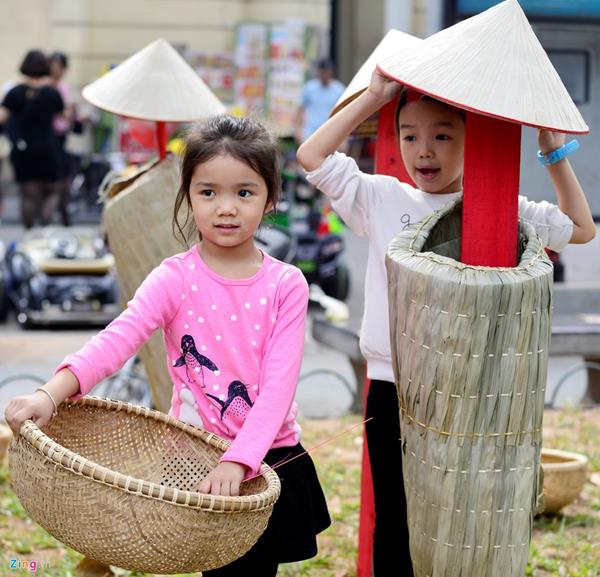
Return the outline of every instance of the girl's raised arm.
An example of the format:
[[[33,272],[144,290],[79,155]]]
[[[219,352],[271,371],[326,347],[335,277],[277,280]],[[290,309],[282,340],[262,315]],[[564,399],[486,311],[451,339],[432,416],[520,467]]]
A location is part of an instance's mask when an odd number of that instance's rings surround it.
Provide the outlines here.
[[[385,104],[394,98],[400,91],[401,85],[387,78],[376,69],[373,73],[369,87],[361,95],[332,117],[302,144],[297,152],[298,161],[306,171],[311,171],[320,167],[325,158],[337,150],[352,131],[359,125]]]
[[[584,192],[568,159],[565,158],[547,167],[547,168],[556,192],[559,209],[573,221],[573,232],[570,243],[575,244],[584,244],[592,240],[596,234],[596,227]],[[546,154],[562,146],[565,141],[565,134],[540,129],[537,136],[541,154]]]

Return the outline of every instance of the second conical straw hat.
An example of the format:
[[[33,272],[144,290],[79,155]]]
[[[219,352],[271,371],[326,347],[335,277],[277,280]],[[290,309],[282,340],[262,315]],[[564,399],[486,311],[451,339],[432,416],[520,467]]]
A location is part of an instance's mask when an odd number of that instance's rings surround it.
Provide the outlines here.
[[[342,95],[339,99],[331,113],[333,115],[360,95],[369,85],[373,71],[375,70],[377,63],[404,48],[414,50],[424,41],[416,37],[394,29],[391,29],[378,44],[370,55],[357,72],[350,82]]]
[[[225,112],[225,107],[189,65],[169,43],[161,38],[153,42],[83,89],[82,94],[91,104],[113,113],[133,118],[158,121],[186,122]]]
[[[567,91],[516,0],[506,1],[425,39],[417,50],[412,47],[404,48],[378,63],[379,69],[390,77],[401,83],[446,102],[468,110],[527,125],[574,133],[587,133],[589,129]]]

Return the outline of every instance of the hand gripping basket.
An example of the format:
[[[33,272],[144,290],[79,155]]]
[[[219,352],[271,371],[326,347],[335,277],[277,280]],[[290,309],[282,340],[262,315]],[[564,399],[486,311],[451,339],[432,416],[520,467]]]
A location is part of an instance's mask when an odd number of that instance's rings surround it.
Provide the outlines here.
[[[229,443],[215,435],[172,418],[160,412],[118,401],[85,396],[76,402],[61,406],[59,413],[42,431],[32,421],[27,421],[10,445],[9,460],[13,489],[32,518],[60,541],[96,561],[130,570],[167,574],[203,571],[226,565],[249,550],[266,528],[273,506],[280,493],[280,482],[275,472],[263,463],[259,476],[242,484],[240,497],[211,496],[196,492],[194,488],[218,463]]]

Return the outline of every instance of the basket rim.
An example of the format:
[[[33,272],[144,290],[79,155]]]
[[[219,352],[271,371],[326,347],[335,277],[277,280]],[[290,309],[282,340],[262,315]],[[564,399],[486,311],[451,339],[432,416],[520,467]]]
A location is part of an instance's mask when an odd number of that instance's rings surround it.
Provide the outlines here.
[[[396,257],[399,252],[427,261],[434,262],[445,267],[449,267],[460,272],[471,270],[483,273],[492,273],[496,274],[505,272],[518,273],[524,272],[536,267],[547,259],[544,248],[532,225],[525,221],[519,219],[519,231],[527,236],[528,240],[527,247],[516,266],[512,267],[502,267],[466,264],[449,257],[438,254],[430,250],[424,251],[422,249],[431,231],[431,226],[436,224],[443,218],[462,205],[463,200],[462,196],[448,202],[420,221],[409,226],[394,237],[388,247],[386,254],[386,259],[396,263]]]
[[[221,496],[206,494],[169,487],[123,474],[103,466],[64,447],[49,437],[32,420],[26,420],[19,432],[20,436],[36,450],[57,466],[91,480],[132,494],[181,506],[207,511],[229,513],[260,511],[273,505],[279,496],[281,487],[279,478],[275,471],[263,462],[258,473],[267,480],[267,488],[259,494],[240,496]],[[164,413],[145,407],[139,406],[123,401],[93,396],[85,396],[73,401],[67,401],[68,405],[94,406],[113,411],[123,411],[161,422],[201,439],[208,444],[220,450],[226,450],[230,443],[213,433],[176,419]]]
[[[543,447],[541,453],[541,465],[546,472],[570,471],[587,469],[588,459],[584,454],[557,449],[547,448]],[[555,462],[543,463],[543,457],[546,456],[558,458],[563,460],[559,462]]]

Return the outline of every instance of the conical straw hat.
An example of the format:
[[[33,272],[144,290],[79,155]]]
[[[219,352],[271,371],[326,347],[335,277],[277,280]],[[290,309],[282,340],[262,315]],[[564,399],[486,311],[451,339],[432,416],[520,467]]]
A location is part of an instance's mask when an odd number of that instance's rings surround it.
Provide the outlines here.
[[[130,57],[105,75],[83,88],[82,95],[93,105],[113,113],[133,118],[158,121],[185,122],[224,112],[225,107],[187,63],[167,41],[158,39]]]
[[[416,50],[423,40],[392,28],[379,43],[352,79],[330,114],[332,115],[336,113],[360,95],[369,85],[373,71],[375,70],[377,64],[391,55],[404,48],[409,49],[411,52]]]
[[[530,26],[517,0],[508,0],[425,39],[417,51],[412,47],[405,47],[378,63],[379,70],[399,82],[438,99],[462,108],[494,117],[527,125],[574,133],[587,133],[589,129],[571,98]]]

